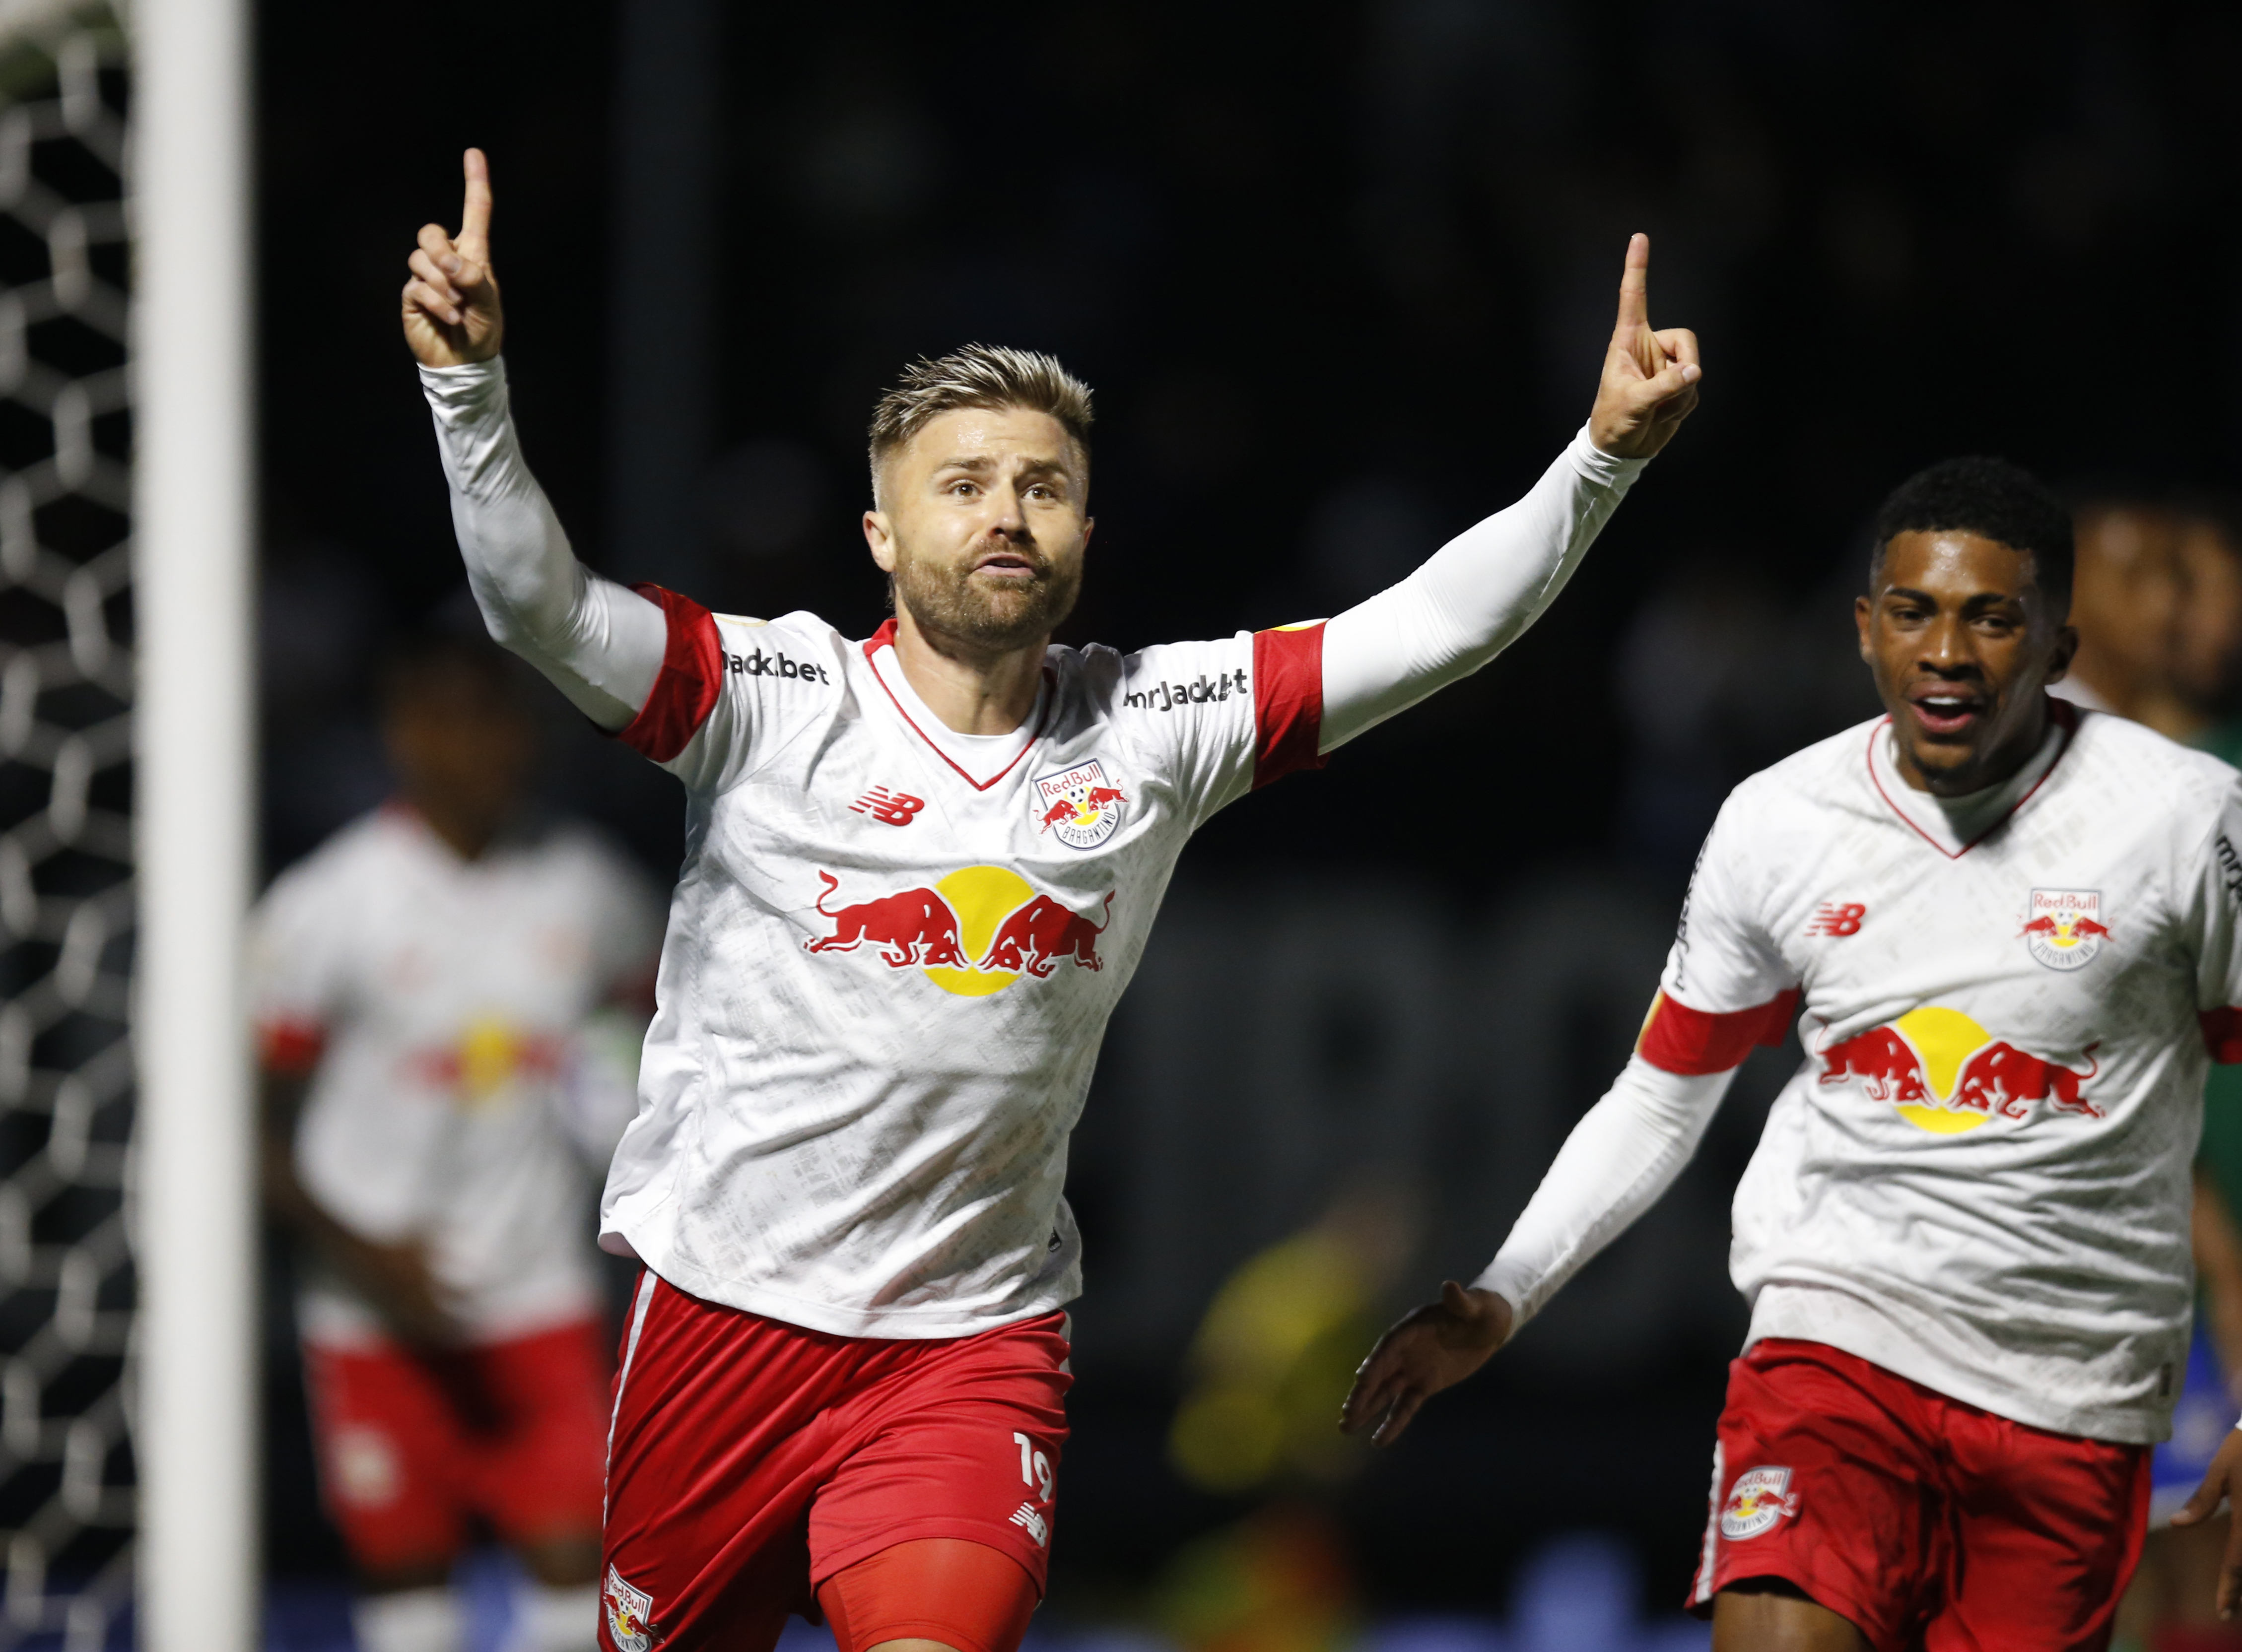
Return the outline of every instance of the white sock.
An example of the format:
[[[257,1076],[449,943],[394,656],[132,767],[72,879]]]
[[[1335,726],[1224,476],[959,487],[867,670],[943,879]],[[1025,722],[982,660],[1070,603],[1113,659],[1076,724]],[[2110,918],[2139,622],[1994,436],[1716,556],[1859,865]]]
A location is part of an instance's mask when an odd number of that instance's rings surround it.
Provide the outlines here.
[[[526,1578],[514,1594],[514,1620],[505,1652],[597,1652],[601,1590],[597,1584],[555,1588]]]
[[[352,1603],[353,1627],[360,1652],[462,1652],[464,1642],[464,1615],[459,1601],[448,1587],[439,1586],[361,1596]]]

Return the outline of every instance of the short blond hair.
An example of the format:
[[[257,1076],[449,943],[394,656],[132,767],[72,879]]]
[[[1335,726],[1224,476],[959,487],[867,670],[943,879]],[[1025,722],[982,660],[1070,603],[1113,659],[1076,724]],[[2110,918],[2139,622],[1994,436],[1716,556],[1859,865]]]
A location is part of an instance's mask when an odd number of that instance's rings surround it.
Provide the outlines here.
[[[1090,453],[1089,431],[1093,421],[1092,392],[1053,357],[1036,352],[974,343],[938,359],[922,358],[911,363],[875,406],[869,430],[869,457],[876,499],[883,462],[941,413],[959,409],[1016,407],[1044,413],[1057,420],[1081,454],[1086,473]]]

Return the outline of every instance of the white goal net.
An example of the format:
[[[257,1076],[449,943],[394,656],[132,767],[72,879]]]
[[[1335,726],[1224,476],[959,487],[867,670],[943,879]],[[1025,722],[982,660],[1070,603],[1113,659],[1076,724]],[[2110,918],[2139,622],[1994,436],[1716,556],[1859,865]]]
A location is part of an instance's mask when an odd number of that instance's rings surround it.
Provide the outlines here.
[[[127,1025],[133,940],[130,720],[132,692],[125,206],[124,37],[105,4],[0,2],[0,1540],[5,1553],[0,1649],[124,1645],[134,1512],[128,1386],[134,1279],[124,1223],[134,1082]]]

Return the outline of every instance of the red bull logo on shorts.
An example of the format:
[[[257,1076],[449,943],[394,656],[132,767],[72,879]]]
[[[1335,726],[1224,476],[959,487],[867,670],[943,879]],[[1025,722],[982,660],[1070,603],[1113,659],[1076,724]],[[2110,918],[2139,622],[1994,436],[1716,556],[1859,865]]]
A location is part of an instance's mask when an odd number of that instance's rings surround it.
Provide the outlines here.
[[[1035,780],[1030,790],[1031,807],[1038,823],[1039,833],[1051,834],[1071,848],[1087,850],[1101,845],[1118,829],[1128,799],[1118,783],[1109,779],[1099,762],[1094,760]]]
[[[1824,1067],[1819,1080],[1824,1086],[1856,1081],[1871,1099],[1890,1104],[1913,1125],[1934,1134],[1959,1134],[1979,1127],[1995,1117],[2022,1120],[2041,1104],[2056,1111],[2100,1118],[2100,1111],[2084,1096],[2085,1086],[2099,1069],[2089,1045],[2083,1069],[2074,1068],[1996,1038],[1972,1018],[1952,1009],[1925,1005],[1890,1024],[1831,1044],[1818,1052]]]
[[[612,1565],[608,1568],[602,1590],[601,1608],[611,1641],[619,1652],[650,1652],[660,1634],[652,1619],[652,1597],[627,1581]]]
[[[1062,965],[1102,971],[1097,943],[1110,922],[1112,891],[1093,914],[1081,913],[1034,888],[1010,869],[983,865],[954,870],[933,884],[841,904],[828,903],[840,890],[840,880],[821,870],[822,890],[814,908],[832,924],[831,933],[806,941],[805,950],[813,953],[871,951],[890,970],[917,969],[937,987],[961,996],[987,996],[1004,990],[1024,976],[1045,980]]]
[[[1784,1467],[1760,1467],[1749,1470],[1737,1479],[1722,1511],[1719,1523],[1722,1537],[1736,1541],[1762,1534],[1786,1518],[1795,1517],[1799,1511],[1801,1494],[1789,1490],[1793,1471]]]
[[[2034,959],[2046,967],[2065,972],[2081,968],[2092,960],[2112,932],[2105,924],[2098,891],[2032,889],[2020,933]]]

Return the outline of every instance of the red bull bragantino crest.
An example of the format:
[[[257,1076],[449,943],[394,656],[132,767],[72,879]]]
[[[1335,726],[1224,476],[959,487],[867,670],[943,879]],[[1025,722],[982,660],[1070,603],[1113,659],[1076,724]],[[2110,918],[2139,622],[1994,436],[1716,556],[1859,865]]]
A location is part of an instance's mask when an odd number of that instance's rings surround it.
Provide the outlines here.
[[[2038,1110],[2088,1117],[2102,1116],[2084,1091],[2099,1068],[2088,1045],[2083,1067],[2073,1067],[2025,1051],[1995,1037],[1965,1013],[1936,1005],[1918,1008],[1892,1023],[1829,1044],[1818,1052],[1824,1069],[1818,1080],[1824,1086],[1855,1081],[1869,1098],[1892,1105],[1909,1123],[1932,1134],[1952,1135],[1977,1129],[1996,1117],[2022,1121]]]
[[[1093,760],[1035,780],[1029,796],[1041,832],[1050,834],[1071,848],[1087,851],[1104,843],[1120,827],[1127,799],[1118,782],[1109,779],[1098,761]]]
[[[658,1633],[652,1619],[652,1596],[628,1582],[613,1566],[608,1568],[602,1594],[602,1608],[611,1640],[620,1652],[651,1652]]]
[[[2091,962],[2112,931],[2106,926],[2099,891],[2068,890],[2032,889],[2021,933],[2032,957],[2043,965],[2061,971],[2075,970]]]
[[[950,872],[932,885],[851,899],[831,873],[818,871],[823,888],[815,903],[816,910],[831,923],[832,932],[803,944],[809,953],[872,951],[889,970],[916,969],[941,989],[962,996],[986,996],[1003,991],[1024,976],[1044,980],[1062,965],[1102,971],[1097,942],[1110,922],[1112,890],[1095,913],[1084,914],[1037,890],[1010,869],[981,864]]]

